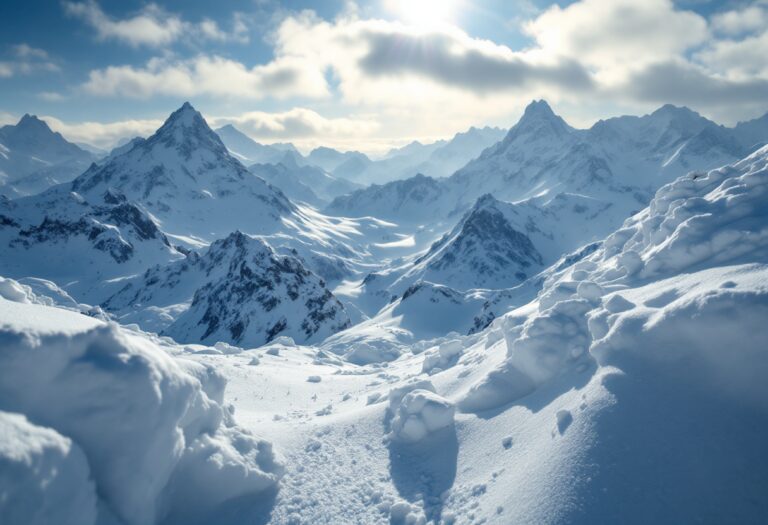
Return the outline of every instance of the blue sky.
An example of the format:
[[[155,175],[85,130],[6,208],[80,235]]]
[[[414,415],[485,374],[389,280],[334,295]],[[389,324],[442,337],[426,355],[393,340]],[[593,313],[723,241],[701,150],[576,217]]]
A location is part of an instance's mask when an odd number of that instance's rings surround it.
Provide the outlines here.
[[[0,4],[0,122],[11,122],[26,112],[39,114],[70,138],[107,147],[123,137],[149,133],[168,113],[188,99],[215,125],[233,123],[262,142],[292,140],[306,149],[321,144],[374,152],[415,139],[430,140],[445,137],[473,125],[511,126],[529,100],[545,97],[572,124],[585,127],[600,118],[628,113],[645,113],[667,102],[685,104],[727,125],[768,111],[768,1],[584,0],[554,3],[541,0],[378,0],[362,1],[180,0],[150,2],[91,0],[7,0]]]

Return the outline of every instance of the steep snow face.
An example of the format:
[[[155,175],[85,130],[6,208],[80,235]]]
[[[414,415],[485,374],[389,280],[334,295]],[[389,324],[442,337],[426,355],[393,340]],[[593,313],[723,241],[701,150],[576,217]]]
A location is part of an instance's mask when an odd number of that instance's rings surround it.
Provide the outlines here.
[[[136,146],[142,144],[147,140],[142,137],[134,137],[123,144],[115,147],[110,151],[108,155],[98,161],[97,164],[102,165],[110,162],[116,157],[128,152]]]
[[[253,164],[274,164],[280,162],[288,151],[298,155],[298,151],[291,145],[287,146],[291,149],[287,150],[284,144],[278,147],[258,143],[243,133],[232,125],[226,125],[215,130],[217,134],[232,155],[246,165]]]
[[[75,313],[33,304],[23,304],[0,299],[0,410],[20,413],[45,429],[33,428],[16,418],[13,433],[24,432],[37,437],[40,447],[34,451],[35,442],[26,442],[27,454],[43,469],[61,466],[61,470],[51,470],[52,478],[37,488],[45,502],[59,509],[34,506],[36,491],[10,503],[11,515],[21,519],[12,523],[32,523],[41,512],[63,512],[61,523],[65,523],[73,506],[79,507],[79,523],[93,523],[98,512],[98,523],[116,521],[134,525],[148,525],[159,522],[186,523],[207,515],[232,498],[257,495],[275,486],[282,473],[270,445],[237,426],[223,403],[225,380],[211,368],[172,356],[181,350],[140,333],[128,331]],[[32,485],[44,471],[30,472],[32,465],[19,466],[19,474]],[[66,494],[77,498],[70,501],[61,498]],[[23,446],[16,439],[11,446]],[[5,499],[0,509],[8,509]],[[38,457],[47,450],[47,458]]]
[[[301,342],[315,342],[349,326],[350,322],[344,307],[325,286],[324,282],[308,270],[295,257],[279,256],[261,240],[236,232],[224,239],[213,243],[203,255],[193,253],[183,261],[150,269],[141,277],[131,279],[119,292],[104,303],[105,308],[116,313],[123,322],[136,322],[148,329],[162,332],[181,342],[214,344],[219,341],[247,347],[259,346],[281,335],[287,335]]]
[[[303,202],[318,207],[322,207],[336,197],[346,194],[362,187],[360,185],[339,177],[332,176],[319,167],[299,164],[294,153],[287,152],[282,154],[280,158],[276,163],[268,164],[262,163],[249,166],[249,170],[253,173],[279,189],[292,200],[296,202]]]
[[[16,197],[38,193],[56,184],[69,181],[84,171],[94,158],[92,154],[67,141],[58,133],[53,132],[44,121],[27,114],[15,125],[7,125],[0,128],[0,172],[5,174],[4,180],[0,179],[0,193],[10,197]]]
[[[456,228],[433,246],[425,255],[416,261],[416,265],[423,268],[421,275],[423,279],[434,282],[454,285],[462,282],[471,282],[471,288],[500,288],[509,283],[511,276],[518,282],[523,281],[540,270],[544,262],[541,254],[526,234],[516,229],[501,209],[504,205],[489,195],[481,197]]]
[[[271,233],[279,227],[281,217],[292,212],[295,208],[282,193],[248,172],[242,164],[230,155],[218,136],[210,129],[201,115],[189,103],[185,103],[181,108],[172,114],[158,131],[146,140],[101,166],[93,166],[73,182],[72,189],[95,203],[108,189],[117,189],[131,201],[141,203],[159,220],[164,232],[181,235],[191,235],[210,240],[226,235],[239,227],[249,226],[254,233]]]
[[[0,242],[4,247],[0,263],[0,271],[12,277],[34,276],[65,283],[78,280],[74,285],[80,293],[87,293],[90,288],[98,286],[100,281],[143,270],[147,266],[177,259],[182,256],[159,229],[153,218],[138,205],[127,201],[121,193],[110,191],[101,196],[101,205],[91,205],[79,195],[68,191],[65,185],[60,185],[41,194],[12,201],[0,202]]]

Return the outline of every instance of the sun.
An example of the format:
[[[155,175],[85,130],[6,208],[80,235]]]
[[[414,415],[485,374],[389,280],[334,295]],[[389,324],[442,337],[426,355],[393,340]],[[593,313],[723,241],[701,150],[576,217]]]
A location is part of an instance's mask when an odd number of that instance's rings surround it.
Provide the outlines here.
[[[452,22],[456,12],[458,0],[386,0],[386,4],[389,10],[399,17],[402,21],[412,25],[423,26],[434,26]]]

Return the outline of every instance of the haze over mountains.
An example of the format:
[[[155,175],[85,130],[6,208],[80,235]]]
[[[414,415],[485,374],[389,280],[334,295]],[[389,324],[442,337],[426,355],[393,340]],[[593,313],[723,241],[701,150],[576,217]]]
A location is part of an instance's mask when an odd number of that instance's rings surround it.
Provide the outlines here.
[[[20,485],[3,474],[9,464],[32,491],[0,502],[0,516],[38,513],[50,522],[98,524],[265,523],[533,523],[648,522],[660,505],[666,522],[689,522],[702,515],[720,522],[758,523],[768,512],[765,488],[768,391],[765,386],[768,301],[768,115],[728,129],[684,107],[665,105],[647,116],[604,119],[588,129],[574,129],[544,101],[533,101],[510,129],[474,128],[433,144],[411,143],[374,160],[360,152],[318,148],[304,156],[290,144],[259,144],[230,124],[215,131],[190,103],[183,103],[150,137],[134,139],[97,158],[29,116],[0,130],[0,434],[13,437],[14,449],[0,444],[0,494],[18,495]]]

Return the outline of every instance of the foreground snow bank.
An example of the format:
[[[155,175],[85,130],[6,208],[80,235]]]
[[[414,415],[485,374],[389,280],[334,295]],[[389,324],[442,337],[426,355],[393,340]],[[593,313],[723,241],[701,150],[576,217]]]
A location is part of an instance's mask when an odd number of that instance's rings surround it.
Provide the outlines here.
[[[0,411],[0,522],[9,524],[44,525],[54,523],[62,525],[77,525],[94,522],[96,517],[96,499],[94,487],[89,478],[88,464],[82,450],[69,439],[50,429],[31,424],[24,416]]]
[[[61,438],[58,448],[78,447],[84,452],[100,500],[99,513],[111,513],[125,524],[138,525],[165,522],[186,522],[203,517],[225,501],[274,488],[282,472],[269,443],[260,440],[236,426],[228,409],[222,405],[225,380],[210,367],[173,357],[148,337],[74,313],[50,307],[0,300],[0,409],[24,414],[35,424],[45,426],[52,436],[60,434],[72,440]],[[39,509],[28,500],[14,502],[14,520],[1,522],[29,523]],[[95,510],[85,505],[79,523],[92,523]],[[69,490],[87,492],[85,476],[78,484],[73,476]]]

